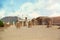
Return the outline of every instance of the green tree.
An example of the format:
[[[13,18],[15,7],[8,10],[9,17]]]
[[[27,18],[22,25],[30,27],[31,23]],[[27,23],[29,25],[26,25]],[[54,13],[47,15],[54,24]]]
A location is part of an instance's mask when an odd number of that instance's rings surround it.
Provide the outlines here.
[[[0,20],[0,27],[4,27],[4,25],[3,21]]]

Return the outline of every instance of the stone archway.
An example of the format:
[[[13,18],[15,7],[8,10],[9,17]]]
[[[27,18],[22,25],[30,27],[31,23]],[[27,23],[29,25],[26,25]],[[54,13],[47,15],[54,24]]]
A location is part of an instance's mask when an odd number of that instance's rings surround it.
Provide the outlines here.
[[[51,18],[47,18],[46,17],[45,22],[47,26],[47,28],[51,27],[52,25],[52,19]]]
[[[33,22],[31,21],[29,21],[28,24],[28,28],[32,27],[33,26]]]

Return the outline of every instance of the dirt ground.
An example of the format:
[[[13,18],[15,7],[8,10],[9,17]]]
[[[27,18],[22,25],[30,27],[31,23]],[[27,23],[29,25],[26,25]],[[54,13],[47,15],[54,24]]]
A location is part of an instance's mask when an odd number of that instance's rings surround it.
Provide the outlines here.
[[[60,26],[53,26],[49,28],[46,28],[46,25],[37,25],[30,28],[26,27],[16,28],[13,24],[13,26],[7,28],[0,31],[0,40],[60,40],[60,29],[56,29]]]

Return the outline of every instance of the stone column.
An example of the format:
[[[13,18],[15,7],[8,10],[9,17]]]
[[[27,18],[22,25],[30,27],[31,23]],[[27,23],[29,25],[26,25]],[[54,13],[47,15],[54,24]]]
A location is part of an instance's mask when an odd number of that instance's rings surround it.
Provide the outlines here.
[[[32,27],[32,21],[29,21],[28,24],[28,28]]]
[[[52,19],[51,18],[47,18],[47,28],[51,27],[52,25]]]
[[[13,20],[13,26],[15,26],[15,22]]]
[[[22,21],[22,28],[24,24],[24,22],[23,21],[25,20],[20,20]]]
[[[25,25],[28,26],[28,21],[26,16],[25,19]]]

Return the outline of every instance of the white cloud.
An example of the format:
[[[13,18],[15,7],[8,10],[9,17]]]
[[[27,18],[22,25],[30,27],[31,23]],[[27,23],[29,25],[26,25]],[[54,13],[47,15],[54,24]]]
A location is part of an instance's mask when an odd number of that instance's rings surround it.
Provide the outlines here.
[[[41,15],[36,12],[32,12],[32,13],[28,15],[32,18],[35,18],[40,16]]]
[[[51,13],[50,17],[53,17],[60,16],[60,11],[59,13],[60,9],[60,0],[51,0],[51,3],[45,8],[50,11],[51,11]]]
[[[4,17],[5,15],[5,10],[0,10],[0,18]]]
[[[35,9],[41,9],[42,7],[43,9],[47,9],[47,12],[42,14],[47,14],[48,13],[49,14],[49,12],[48,11],[50,11],[50,13],[51,15],[49,15],[49,16],[59,16],[60,14],[56,12],[58,10],[60,9],[60,4],[58,3],[59,0],[56,2],[56,0],[48,0],[47,2],[46,0],[39,0],[34,4],[28,2],[28,3],[26,3],[21,6],[20,9],[21,10],[21,14],[24,14],[24,15],[29,15],[31,18],[36,18],[36,17],[41,16],[42,13],[39,13],[40,10],[37,11],[35,11]],[[48,16],[48,15],[47,16]]]
[[[17,14],[12,12],[11,11],[8,15],[7,13],[7,16],[17,16]]]
[[[35,7],[34,8],[34,4],[28,2],[24,4],[20,7],[22,13],[23,12],[32,12],[33,11]]]
[[[44,0],[37,0],[37,2],[35,3],[28,2],[21,5],[23,6],[20,6],[20,9],[14,12],[8,12],[10,13],[6,16],[17,16],[22,17],[23,14],[23,17],[27,16],[31,18],[35,18],[39,16],[41,16],[42,13],[41,12],[40,13],[41,9],[46,9],[47,11],[44,13],[42,14],[48,14],[46,13],[50,14],[49,13],[50,11],[51,15],[47,15],[48,16],[52,16],[50,17],[56,16],[60,16],[60,14],[56,12],[58,10],[59,12],[60,8],[60,2],[59,4],[60,0],[46,0],[48,1]],[[6,14],[4,13],[8,11],[0,11],[1,15],[2,15]],[[13,1],[11,3],[13,6]],[[40,9],[40,10],[39,11],[39,9]],[[44,10],[44,11],[45,11],[46,10]],[[48,11],[49,11],[49,12],[48,12]]]
[[[15,12],[18,13],[20,16],[21,18],[23,14],[23,18],[24,17],[28,16],[29,19],[31,16],[29,18],[29,14],[33,14],[31,13],[33,12],[35,8],[33,4],[28,2],[24,4],[23,4],[18,11]]]
[[[53,14],[49,16],[51,17],[55,17],[60,16],[60,13],[55,13],[57,12],[53,13]]]
[[[56,17],[60,16],[60,13],[54,12],[55,13],[50,13],[52,14],[48,16],[50,17]]]
[[[46,9],[51,10],[60,9],[60,4],[58,3],[54,3],[56,4],[52,4],[46,7],[48,8]]]
[[[23,14],[24,17],[28,16],[26,17],[30,18],[35,18],[41,15],[40,14],[38,11],[36,11],[34,10],[38,8],[36,4],[33,4],[28,2],[24,4],[20,7],[20,10],[18,10],[19,14],[22,14],[20,16]]]

